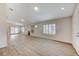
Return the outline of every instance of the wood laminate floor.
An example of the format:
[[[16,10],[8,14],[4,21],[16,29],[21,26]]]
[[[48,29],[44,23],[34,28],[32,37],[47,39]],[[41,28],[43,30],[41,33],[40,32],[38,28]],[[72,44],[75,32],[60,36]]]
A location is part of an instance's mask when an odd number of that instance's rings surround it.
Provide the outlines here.
[[[14,35],[10,36],[10,39],[8,41],[8,47],[0,49],[0,55],[4,56],[2,55],[9,56],[76,56],[77,54],[73,47],[72,46],[72,45],[64,43],[58,42],[52,40],[37,38],[31,37],[20,35]]]

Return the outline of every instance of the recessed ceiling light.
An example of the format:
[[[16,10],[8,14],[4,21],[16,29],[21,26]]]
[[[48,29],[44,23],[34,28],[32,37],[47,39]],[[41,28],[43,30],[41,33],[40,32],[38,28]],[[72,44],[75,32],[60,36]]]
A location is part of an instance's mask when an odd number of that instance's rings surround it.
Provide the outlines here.
[[[38,11],[38,7],[36,5],[34,8],[35,11]]]
[[[64,10],[64,8],[61,8],[61,10]]]
[[[37,28],[39,26],[35,25],[34,27]]]

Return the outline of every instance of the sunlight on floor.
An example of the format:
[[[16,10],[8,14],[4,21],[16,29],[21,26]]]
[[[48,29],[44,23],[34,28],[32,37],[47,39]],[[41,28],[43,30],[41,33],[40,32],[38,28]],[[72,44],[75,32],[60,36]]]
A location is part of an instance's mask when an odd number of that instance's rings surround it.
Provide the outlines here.
[[[17,35],[10,35],[10,37],[12,40],[16,38]]]

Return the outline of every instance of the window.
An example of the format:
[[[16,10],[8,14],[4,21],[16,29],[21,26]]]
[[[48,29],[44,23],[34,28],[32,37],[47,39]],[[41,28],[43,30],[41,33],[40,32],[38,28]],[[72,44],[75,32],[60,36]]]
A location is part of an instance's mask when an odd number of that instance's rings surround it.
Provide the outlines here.
[[[43,27],[43,33],[48,34],[56,34],[56,27],[55,29],[56,25],[54,24],[44,24]]]
[[[10,34],[15,34],[24,33],[25,29],[24,26],[11,26],[10,29]]]
[[[11,34],[18,33],[20,32],[19,27],[15,26],[12,26],[11,29]]]
[[[25,29],[24,27],[21,27],[21,31],[22,33],[26,30]]]

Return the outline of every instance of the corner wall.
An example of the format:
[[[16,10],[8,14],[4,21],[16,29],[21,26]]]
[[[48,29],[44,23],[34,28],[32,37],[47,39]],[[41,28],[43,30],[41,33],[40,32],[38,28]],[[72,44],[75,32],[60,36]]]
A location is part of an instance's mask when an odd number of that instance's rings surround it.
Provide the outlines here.
[[[34,24],[38,26],[39,27],[34,29],[34,33],[31,35],[35,37],[45,38],[53,40],[55,40],[63,42],[72,43],[72,17],[66,17],[64,18],[53,20],[46,21]],[[56,34],[54,35],[49,35],[43,34],[43,24],[56,24]]]
[[[7,28],[6,15],[6,4],[2,3],[0,3],[0,48],[8,46],[7,45]]]
[[[75,48],[78,54],[79,54],[79,4],[77,4],[77,5],[74,12],[72,19],[72,37],[73,43],[72,43],[74,48]]]

